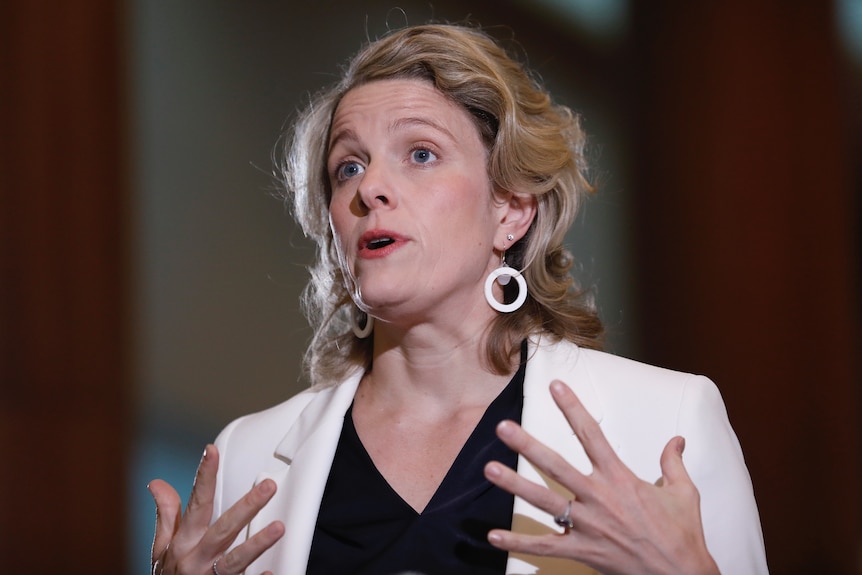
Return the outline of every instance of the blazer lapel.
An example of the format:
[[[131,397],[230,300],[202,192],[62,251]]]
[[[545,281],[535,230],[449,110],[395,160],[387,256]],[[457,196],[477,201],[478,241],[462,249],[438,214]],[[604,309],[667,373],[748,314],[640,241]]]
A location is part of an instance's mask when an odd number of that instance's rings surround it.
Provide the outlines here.
[[[269,477],[277,483],[277,491],[273,498],[250,523],[249,532],[255,533],[274,520],[284,521],[286,529],[284,537],[247,569],[247,574],[270,570],[279,575],[304,575],[312,541],[315,521],[309,519],[317,516],[326,482],[343,425],[344,414],[352,402],[361,376],[359,372],[340,385],[323,390],[311,401],[279,444],[274,455],[288,465],[282,470],[260,474],[257,482]],[[551,398],[548,386],[553,379],[559,379],[572,387],[589,412],[600,422],[604,412],[587,370],[578,364],[579,348],[567,343],[550,344],[537,339],[530,341],[530,354],[525,378],[522,426],[544,444],[558,452],[580,471],[590,473],[591,464],[564,417]],[[598,573],[588,567],[565,560],[510,553],[506,575],[584,575]],[[513,510],[513,530],[521,533],[538,534],[560,531],[549,514],[516,497]],[[524,457],[519,457],[517,473],[532,481],[546,485],[571,498],[564,488],[541,474]]]
[[[601,404],[588,372],[579,362],[580,351],[578,347],[567,343],[548,343],[537,339],[531,339],[524,385],[524,405],[522,415],[522,427],[537,439],[561,455],[580,472],[589,473],[593,467],[565,418],[550,396],[549,385],[555,379],[562,381],[572,388],[591,415],[601,423],[603,412]],[[539,574],[544,575],[582,575],[598,573],[587,566],[567,560],[510,553],[507,569],[507,575]],[[521,533],[536,535],[560,532],[560,528],[554,524],[552,516],[517,496],[514,501],[512,530]],[[536,483],[545,485],[569,499],[573,497],[566,489],[538,471],[524,457],[518,457],[518,474]]]
[[[272,521],[279,520],[284,522],[286,530],[281,540],[247,569],[248,574],[270,570],[279,575],[304,575],[313,537],[316,518],[343,425],[344,416],[354,397],[361,375],[356,374],[337,386],[322,390],[307,406],[277,447],[275,456],[285,461],[288,467],[273,473],[263,473],[258,477],[257,482],[269,477],[277,483],[277,491],[273,498],[250,523],[250,533],[255,533]]]

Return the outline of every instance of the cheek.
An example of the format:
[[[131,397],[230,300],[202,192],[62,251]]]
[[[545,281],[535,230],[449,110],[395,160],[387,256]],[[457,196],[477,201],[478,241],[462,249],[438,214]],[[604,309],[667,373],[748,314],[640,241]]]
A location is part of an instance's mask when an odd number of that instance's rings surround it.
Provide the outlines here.
[[[330,212],[330,227],[333,237],[333,242],[339,266],[346,279],[353,282],[353,274],[348,256],[347,243],[349,241],[346,230],[338,225],[332,212]]]
[[[330,209],[329,220],[330,229],[333,237],[333,241],[340,258],[343,258],[347,239],[349,235],[349,231],[347,227],[346,219],[343,214],[337,209],[335,205],[331,205]]]
[[[334,195],[329,204],[329,223],[334,235],[344,235],[347,231],[347,227],[351,219],[351,215],[349,212],[349,205],[344,200],[343,195]]]

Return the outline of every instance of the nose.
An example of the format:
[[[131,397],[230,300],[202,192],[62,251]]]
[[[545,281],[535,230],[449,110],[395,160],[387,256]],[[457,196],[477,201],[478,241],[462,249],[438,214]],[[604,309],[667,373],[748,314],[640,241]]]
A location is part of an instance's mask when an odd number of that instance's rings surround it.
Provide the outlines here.
[[[396,196],[391,186],[391,182],[380,163],[370,162],[366,167],[365,171],[362,175],[360,182],[357,188],[357,199],[363,209],[367,210],[371,210],[383,208],[393,208],[396,204]]]

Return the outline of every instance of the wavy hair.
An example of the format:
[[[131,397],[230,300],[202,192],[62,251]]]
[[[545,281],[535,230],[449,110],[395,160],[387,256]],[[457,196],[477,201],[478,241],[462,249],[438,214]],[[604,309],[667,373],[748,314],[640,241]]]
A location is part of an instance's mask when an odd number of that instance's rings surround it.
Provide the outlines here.
[[[574,220],[582,199],[594,190],[586,178],[585,139],[578,117],[568,107],[552,103],[549,95],[524,67],[482,30],[460,25],[430,24],[400,29],[366,45],[351,59],[339,83],[315,95],[288,135],[282,166],[283,183],[295,217],[306,235],[317,243],[318,251],[301,302],[314,333],[305,355],[305,368],[313,386],[336,384],[354,370],[371,368],[373,338],[359,339],[350,330],[350,314],[359,314],[347,288],[339,265],[329,220],[330,185],[326,170],[330,125],[341,98],[352,88],[381,79],[418,79],[431,82],[442,94],[469,112],[488,150],[488,175],[495,188],[536,196],[537,214],[527,234],[506,252],[507,263],[522,271],[530,290],[526,303],[515,312],[496,316],[486,337],[488,367],[495,373],[507,373],[513,356],[524,337],[540,333],[555,339],[566,339],[584,347],[602,348],[603,327],[587,292],[580,290],[570,273],[574,259],[563,246],[564,236]]]

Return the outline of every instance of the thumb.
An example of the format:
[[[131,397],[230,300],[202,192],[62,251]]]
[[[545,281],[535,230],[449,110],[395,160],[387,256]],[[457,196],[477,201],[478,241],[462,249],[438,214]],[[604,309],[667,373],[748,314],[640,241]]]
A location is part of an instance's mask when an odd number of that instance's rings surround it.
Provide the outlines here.
[[[178,527],[181,517],[181,498],[175,489],[165,481],[157,479],[150,482],[147,487],[156,504],[156,522],[154,538],[152,548],[152,562],[154,563],[164,555]]]
[[[660,465],[662,473],[662,477],[659,481],[659,485],[668,485],[680,482],[691,482],[689,475],[684,465],[682,456],[685,446],[685,439],[680,436],[676,436],[669,441],[662,452],[660,460]]]

